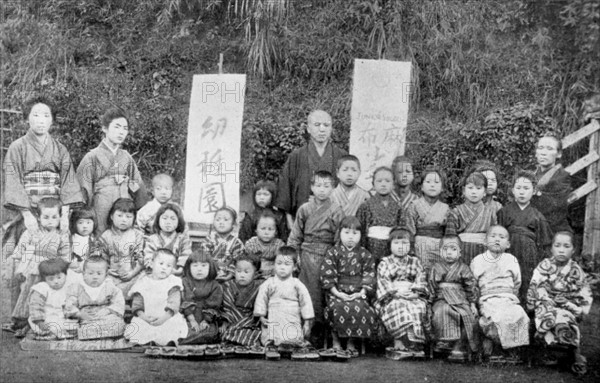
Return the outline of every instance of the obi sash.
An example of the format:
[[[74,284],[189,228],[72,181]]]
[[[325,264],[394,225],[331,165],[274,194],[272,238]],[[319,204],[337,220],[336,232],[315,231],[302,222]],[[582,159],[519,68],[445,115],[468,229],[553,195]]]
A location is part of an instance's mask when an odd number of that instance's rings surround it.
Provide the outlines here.
[[[521,235],[530,238],[530,239],[535,241],[536,240],[536,236],[534,232],[527,228],[522,226],[511,226],[509,230],[508,230],[511,236],[514,234],[519,235]]]
[[[442,238],[444,233],[442,227],[440,226],[432,226],[430,227],[423,227],[417,228],[416,232],[416,236],[422,236],[440,239]]]
[[[50,171],[34,171],[25,175],[23,179],[23,186],[33,205],[37,205],[37,203],[41,198],[50,196],[59,197],[60,195],[60,174]]]
[[[392,229],[392,227],[384,226],[372,226],[368,228],[368,232],[367,236],[370,238],[381,240],[387,240],[389,239],[389,235]]]

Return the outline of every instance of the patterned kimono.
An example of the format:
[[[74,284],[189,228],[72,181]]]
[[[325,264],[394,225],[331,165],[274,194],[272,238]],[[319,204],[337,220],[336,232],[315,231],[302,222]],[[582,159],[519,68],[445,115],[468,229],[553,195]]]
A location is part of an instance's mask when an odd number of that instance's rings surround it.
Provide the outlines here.
[[[301,250],[299,279],[306,287],[310,293],[316,322],[323,322],[323,294],[319,277],[321,269],[321,265],[326,252],[335,243],[335,234],[344,215],[341,207],[328,200],[319,205],[313,201],[305,203],[298,210],[294,224],[288,240],[288,245]]]
[[[479,303],[480,313],[479,324],[485,336],[500,344],[505,349],[521,346],[529,344],[529,318],[519,303],[517,296],[521,283],[521,275],[517,259],[509,253],[503,253],[500,257],[494,258],[489,251],[479,255],[473,259],[470,267],[476,280],[480,293]]]
[[[70,266],[72,270],[79,274],[81,274],[83,270],[83,264],[86,259],[92,256],[97,256],[106,257],[107,253],[104,247],[104,242],[94,234],[84,237],[76,233],[71,235],[70,239],[71,249],[71,253]]]
[[[163,233],[155,233],[146,238],[144,248],[144,263],[145,267],[150,267],[155,253],[159,249],[168,249],[172,251],[177,258],[177,265],[183,267],[187,259],[192,254],[192,245],[187,231],[182,233],[174,232],[169,236],[167,236]]]
[[[568,206],[567,199],[572,190],[570,175],[559,163],[545,172],[538,168],[536,170],[536,175],[538,178],[538,194],[534,195],[531,201],[532,205],[542,213],[547,219],[553,233],[560,231],[572,231],[568,221]]]
[[[77,169],[77,177],[82,188],[85,192],[85,197],[89,206],[96,212],[98,223],[98,232],[104,232],[107,228],[107,222],[108,214],[114,202],[119,198],[133,198],[138,208],[143,206],[146,201],[146,190],[140,173],[135,162],[128,152],[120,148],[113,152],[103,140],[98,147],[92,150],[84,156]]]
[[[560,270],[554,258],[546,258],[535,269],[528,292],[527,303],[529,309],[535,311],[535,324],[538,335],[542,336],[546,344],[551,346],[560,345],[579,347],[580,343],[580,336],[579,323],[583,316],[588,314],[593,300],[590,288],[583,270],[575,261],[569,260]],[[572,304],[582,310],[578,313],[574,312],[568,303]]]
[[[174,314],[160,326],[154,326],[135,315],[131,321],[131,325],[127,329],[125,336],[131,343],[146,344],[152,341],[159,345],[163,346],[171,342],[178,343],[180,339],[187,338],[188,328],[185,318],[180,313],[182,282],[178,276],[170,275],[164,279],[154,279],[146,274],[135,283],[129,292],[132,299],[132,311],[134,315],[143,310],[147,316],[160,317],[168,311]]]
[[[52,231],[48,231],[41,229],[38,236],[33,236],[28,229],[22,235],[17,246],[14,250],[12,257],[15,267],[15,277],[19,278],[18,280],[20,291],[11,315],[14,319],[27,319],[29,315],[28,299],[32,286],[41,281],[38,268],[40,263],[46,259],[50,259],[59,257],[68,262],[70,261],[70,249],[68,232]]]
[[[361,223],[362,227],[361,240],[361,245],[371,252],[375,260],[377,265],[383,256],[389,254],[388,241],[390,232],[393,227],[399,226],[402,222],[402,218],[403,212],[401,206],[389,195],[384,196],[376,194],[360,206],[357,212],[357,217]]]
[[[428,279],[431,293],[431,299],[433,315],[432,322],[436,341],[457,341],[461,339],[461,333],[465,331],[472,352],[477,350],[476,331],[476,314],[471,311],[470,304],[477,302],[478,292],[475,279],[469,267],[460,260],[451,264],[442,261],[433,265]]]
[[[342,243],[328,250],[322,265],[320,277],[323,290],[328,291],[335,287],[341,292],[350,295],[360,292],[363,288],[368,292],[373,291],[375,284],[375,265],[372,255],[362,247],[358,246],[353,249],[346,248]],[[339,337],[369,338],[375,333],[377,321],[375,312],[369,303],[366,296],[350,301],[345,301],[331,294],[327,294],[327,307],[325,311],[325,318]]]
[[[358,186],[359,185],[355,185],[349,190],[345,189],[341,182],[333,191],[330,197],[332,201],[342,207],[343,211],[346,216],[355,216],[360,205],[370,198],[370,194],[366,191]]]
[[[81,320],[78,329],[78,339],[85,339],[110,338],[123,335],[125,324],[123,319],[125,308],[125,300],[122,292],[108,277],[99,287],[90,287],[82,281],[71,286],[67,293],[67,300],[65,304],[66,311],[70,314],[77,312],[83,312],[93,317],[88,320]],[[108,309],[109,313],[105,315],[97,315],[99,311],[104,309]]]
[[[408,190],[407,194],[403,197],[401,197],[399,193],[395,190],[391,191],[391,195],[395,202],[396,202],[401,205],[403,211],[407,211],[407,210],[412,202],[417,200],[418,198],[419,200],[419,195],[415,193],[410,190]]]
[[[186,273],[183,279],[183,301],[180,309],[187,320],[189,315],[193,315],[199,325],[203,320],[208,323],[209,327],[201,331],[195,332],[190,329],[188,337],[180,343],[185,344],[204,344],[217,342],[218,334],[217,322],[219,315],[219,311],[223,301],[223,289],[220,283],[214,280],[196,280]]]
[[[129,290],[141,275],[141,274],[128,281],[121,280],[118,275],[132,271],[138,263],[143,266],[143,245],[144,241],[143,234],[138,230],[132,228],[124,232],[113,229],[106,230],[102,235],[101,238],[104,243],[104,247],[109,259],[109,274],[108,278],[112,280],[114,284],[122,290],[124,296],[128,296]]]
[[[544,216],[535,208],[529,204],[525,209],[521,209],[516,202],[511,202],[498,212],[498,223],[506,228],[510,235],[510,252],[518,259],[521,272],[522,280],[519,297],[522,302],[526,302],[527,295],[527,291],[534,269],[545,256],[548,249],[552,242],[552,234],[550,226]]]
[[[265,279],[273,275],[274,275],[274,263],[278,249],[286,244],[279,238],[274,238],[271,242],[267,243],[261,241],[258,237],[254,236],[245,243],[245,247],[247,254],[252,255],[260,259],[260,268],[258,272],[257,278]]]
[[[310,179],[313,174],[318,171],[323,170],[336,174],[336,168],[338,159],[348,153],[329,142],[326,146],[322,156],[320,156],[314,143],[310,140],[307,144],[293,151],[289,156],[282,170],[279,178],[278,187],[277,199],[274,205],[289,214],[295,215],[298,208],[303,204],[308,201],[311,194],[310,185]]]
[[[290,277],[285,280],[281,280],[275,276],[266,280],[260,287],[255,301],[254,310],[254,316],[258,317],[263,316],[267,317],[270,323],[267,327],[262,327],[261,342],[265,346],[269,341],[273,341],[275,345],[286,344],[292,344],[301,345],[305,344],[304,335],[302,326],[304,321],[312,319],[315,317],[311,300],[308,290],[304,284],[296,278]]]
[[[240,239],[232,234],[229,234],[224,237],[214,231],[205,245],[208,248],[212,255],[213,260],[217,263],[217,268],[218,272],[217,277],[217,281],[225,281],[233,278],[235,267],[235,260],[245,251],[243,243]]]
[[[427,313],[427,300],[429,293],[424,271],[418,258],[410,255],[401,258],[393,255],[382,258],[377,270],[377,300],[375,307],[386,329],[395,340],[406,336],[411,343],[424,343],[427,335],[430,331],[430,325]],[[396,292],[409,292],[417,293],[419,298],[410,300],[394,296]]]
[[[478,255],[483,253],[487,250],[486,245],[486,233],[490,226],[497,224],[497,216],[495,207],[491,205],[486,205],[481,201],[475,204],[468,202],[459,205],[452,209],[448,220],[446,234],[458,234],[462,242],[462,258],[467,265]]]
[[[286,242],[289,234],[285,213],[275,207],[271,206],[263,208],[259,206],[254,202],[254,209],[245,213],[239,231],[238,235],[240,239],[244,243],[254,236],[256,231],[256,226],[259,218],[263,212],[267,211],[273,214],[276,219],[276,223],[277,233],[276,237],[280,239],[284,242]]]
[[[448,205],[438,200],[432,205],[423,197],[415,200],[408,208],[405,215],[405,224],[407,228],[415,237],[415,253],[422,263],[423,267],[427,272],[436,263],[441,261],[440,254],[440,241],[443,236],[450,210]]]
[[[221,340],[247,346],[253,346],[260,343],[261,332],[260,323],[254,318],[254,304],[262,281],[253,280],[248,286],[239,286],[234,279],[225,283],[223,305],[221,315],[221,319],[229,325],[225,331],[221,334]]]

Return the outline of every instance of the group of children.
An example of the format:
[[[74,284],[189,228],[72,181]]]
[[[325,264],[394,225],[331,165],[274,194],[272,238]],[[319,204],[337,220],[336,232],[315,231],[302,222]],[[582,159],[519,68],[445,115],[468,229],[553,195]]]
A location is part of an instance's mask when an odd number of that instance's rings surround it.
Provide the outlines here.
[[[589,311],[592,299],[582,268],[573,260],[574,242],[572,233],[549,222],[548,216],[563,220],[547,207],[567,205],[564,190],[552,190],[563,170],[556,162],[561,153],[560,140],[543,136],[536,150],[538,172],[517,171],[512,186],[513,201],[503,207],[494,198],[498,173],[493,164],[481,160],[465,173],[463,185],[464,202],[452,209],[441,200],[446,189],[444,172],[432,166],[421,171],[420,195],[413,191],[414,170],[411,159],[399,156],[390,167],[380,167],[373,173],[373,188],[369,193],[355,184],[361,172],[358,158],[348,154],[338,161],[336,175],[320,170],[311,177],[311,198],[298,209],[292,228],[287,227],[285,214],[273,206],[276,195],[275,183],[261,180],[253,190],[254,208],[245,214],[236,236],[237,211],[225,206],[216,211],[209,238],[193,252],[181,208],[171,200],[174,179],[162,173],[152,179],[153,200],[138,209],[136,200],[145,188],[131,156],[119,147],[127,135],[127,120],[122,114],[108,114],[103,120],[104,141],[83,159],[76,173],[89,206],[71,211],[69,230],[60,230],[64,212],[60,199],[44,197],[35,205],[40,231],[25,230],[12,256],[17,263],[14,276],[21,290],[12,314],[14,322],[25,321],[38,337],[91,339],[122,336],[137,344],[221,344],[221,349],[265,349],[272,353],[286,344],[305,352],[314,352],[331,337],[331,347],[320,350],[322,356],[358,357],[360,341],[386,346],[386,355],[393,360],[425,357],[425,349],[446,354],[451,361],[463,361],[479,350],[484,358],[517,361],[519,350],[536,340],[545,345],[568,345],[574,352],[576,366],[586,365],[579,351],[579,319]],[[543,197],[539,211],[534,196]]]

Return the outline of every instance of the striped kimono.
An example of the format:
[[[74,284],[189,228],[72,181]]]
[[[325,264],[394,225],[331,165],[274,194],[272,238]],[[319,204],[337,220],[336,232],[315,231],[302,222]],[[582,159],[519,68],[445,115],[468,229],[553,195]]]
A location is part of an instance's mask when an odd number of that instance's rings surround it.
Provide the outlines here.
[[[235,265],[235,261],[245,250],[243,243],[239,238],[230,233],[229,235],[223,236],[215,232],[213,232],[206,243],[204,245],[211,252],[213,260],[217,263],[217,281],[222,282],[232,279],[234,275]]]
[[[96,213],[98,224],[98,232],[104,232],[107,228],[107,220],[109,212],[114,202],[120,198],[133,198],[138,209],[145,204],[147,196],[144,184],[136,163],[128,152],[120,148],[113,152],[103,140],[99,146],[86,154],[77,168],[77,178],[85,194],[88,204]]]
[[[405,210],[406,212],[412,202],[417,200],[418,198],[419,200],[419,195],[409,190],[405,196],[401,197],[399,193],[398,194],[396,190],[393,190],[390,195],[391,195],[394,200],[395,201],[399,204],[400,204],[404,212]]]
[[[377,265],[381,258],[389,254],[388,239],[392,228],[400,225],[402,222],[403,211],[401,206],[389,195],[384,196],[376,194],[360,206],[357,212],[357,217],[361,223],[362,227],[361,240],[361,246],[365,247],[374,257]]]
[[[355,216],[360,205],[370,198],[370,193],[356,185],[348,190],[340,183],[333,191],[330,197],[333,202],[341,206],[346,216]]]
[[[415,253],[422,263],[423,267],[427,272],[436,263],[441,261],[440,255],[440,242],[444,232],[450,210],[448,205],[438,200],[434,204],[430,204],[423,196],[412,202],[405,214],[405,224],[407,228],[415,237]]]
[[[312,300],[312,305],[314,309],[316,322],[323,322],[323,294],[320,281],[321,264],[327,251],[335,243],[335,236],[340,223],[344,216],[342,208],[329,200],[318,204],[313,200],[302,205],[298,210],[294,224],[288,240],[288,245],[301,250],[299,280],[305,285],[309,292]]]
[[[584,315],[588,315],[593,299],[592,294],[584,272],[576,261],[570,260],[560,270],[554,258],[546,258],[535,269],[528,292],[527,308],[535,311],[535,325],[537,334],[543,337],[545,343],[550,346],[563,345],[574,347],[579,347],[581,338],[579,324]],[[566,303],[570,303],[582,310],[578,314],[567,307]]]
[[[488,229],[493,225],[497,224],[497,215],[494,205],[487,205],[481,201],[475,205],[467,201],[451,210],[448,220],[446,234],[458,234],[462,242],[462,258],[467,265],[478,255],[483,253],[487,250],[486,245],[486,234]]]
[[[428,278],[431,297],[433,315],[432,322],[436,341],[448,341],[453,342],[461,339],[461,333],[465,332],[472,352],[477,350],[476,331],[476,314],[471,311],[470,304],[477,302],[478,292],[475,279],[469,267],[460,261],[450,264],[442,261],[433,265]]]
[[[430,330],[430,324],[427,314],[427,300],[429,293],[424,271],[418,258],[410,255],[399,257],[392,255],[382,258],[377,270],[377,300],[375,306],[386,329],[394,339],[399,339],[405,336],[413,343],[425,343],[426,337]],[[418,298],[410,300],[397,297],[394,293],[409,291],[418,294]]]
[[[107,230],[102,234],[101,239],[104,243],[104,248],[107,253],[109,262],[109,277],[116,286],[122,290],[124,296],[127,297],[129,290],[141,276],[143,272],[128,281],[122,280],[118,275],[132,271],[138,264],[143,265],[143,246],[144,240],[142,232],[132,228],[124,232],[113,229]]]
[[[265,279],[273,275],[274,275],[274,263],[278,249],[285,245],[283,241],[278,238],[274,238],[271,242],[267,243],[261,241],[258,237],[254,236],[247,241],[244,246],[248,255],[252,255],[260,259],[260,268],[256,277],[261,279]]]
[[[227,282],[224,287],[223,304],[221,315],[222,321],[227,322],[229,326],[221,335],[221,340],[247,346],[253,346],[260,343],[261,331],[260,323],[254,318],[254,304],[262,281],[255,280],[246,286],[241,286],[237,284],[235,280]]]
[[[192,245],[187,231],[183,232],[184,233],[174,232],[169,236],[168,236],[161,232],[150,235],[145,241],[144,250],[144,263],[145,267],[150,267],[155,253],[159,249],[169,249],[174,253],[177,259],[177,264],[179,267],[183,267],[187,259],[192,254]]]

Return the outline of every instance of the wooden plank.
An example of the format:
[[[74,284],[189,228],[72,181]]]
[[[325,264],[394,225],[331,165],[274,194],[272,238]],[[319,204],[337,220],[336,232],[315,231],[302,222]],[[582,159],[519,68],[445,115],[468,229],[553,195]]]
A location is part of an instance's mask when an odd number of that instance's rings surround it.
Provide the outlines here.
[[[600,129],[600,122],[597,120],[592,120],[589,124],[578,130],[574,132],[562,139],[563,150],[571,146],[579,141],[596,132]]]
[[[600,188],[598,188],[587,197],[585,215],[585,221],[582,251],[582,260],[589,264],[594,265],[600,258]],[[595,162],[588,167],[588,182],[593,182],[600,185],[600,166],[599,162]],[[600,132],[596,132],[591,136],[589,145],[590,151],[600,151]],[[598,126],[598,120],[594,120]]]
[[[567,167],[564,169],[571,175],[576,174],[576,173],[593,163],[597,161],[600,157],[596,151],[593,151],[588,154]]]
[[[593,181],[589,181],[574,191],[569,195],[568,200],[567,199],[568,204],[571,204],[584,197],[592,192],[597,189],[597,184]]]

